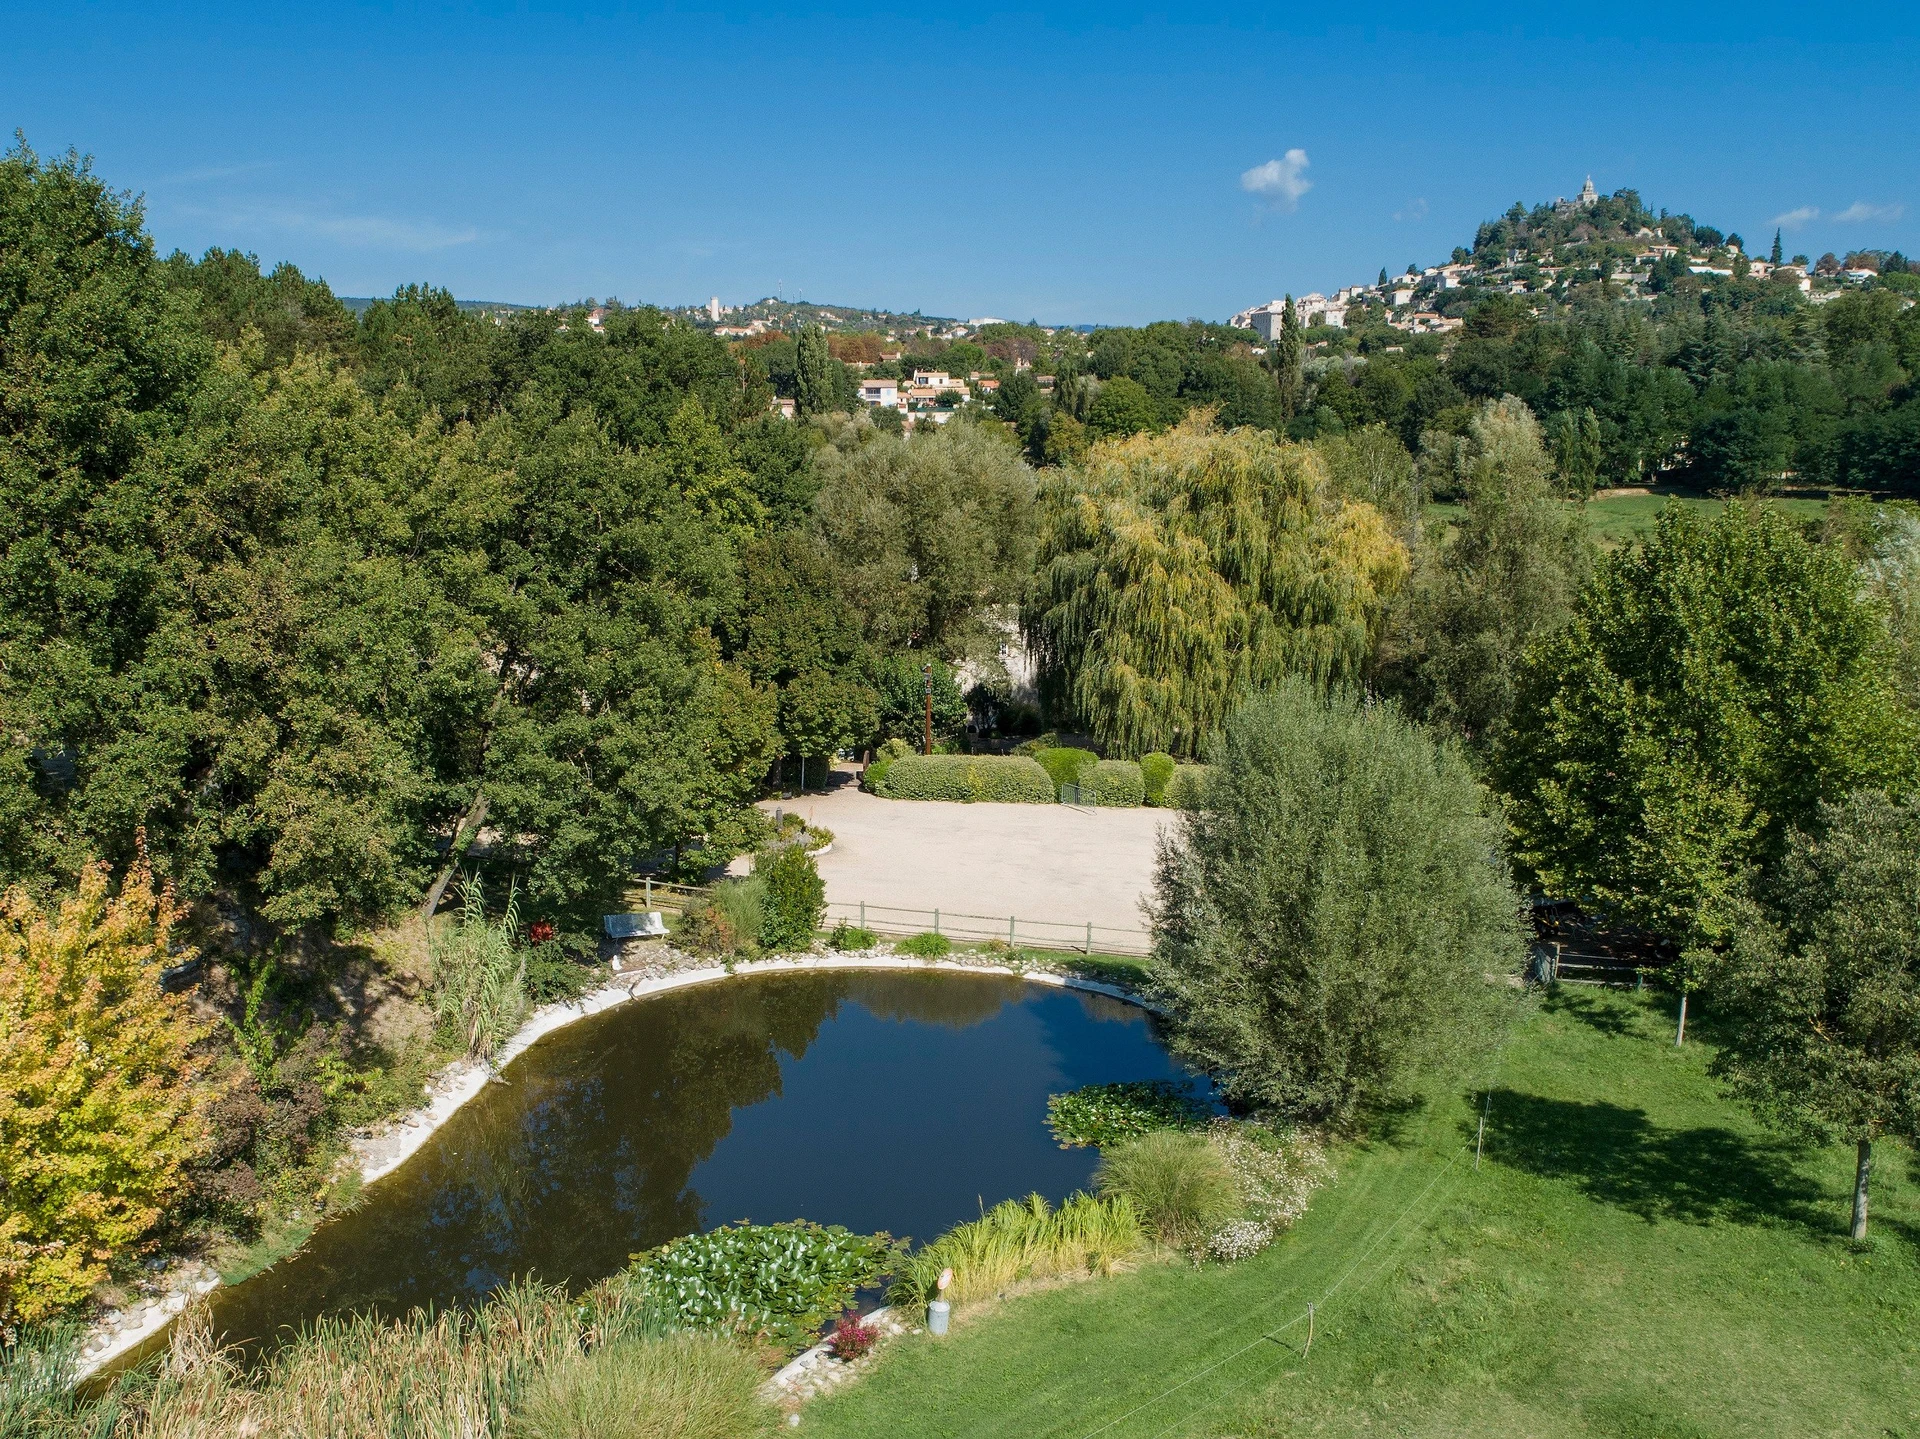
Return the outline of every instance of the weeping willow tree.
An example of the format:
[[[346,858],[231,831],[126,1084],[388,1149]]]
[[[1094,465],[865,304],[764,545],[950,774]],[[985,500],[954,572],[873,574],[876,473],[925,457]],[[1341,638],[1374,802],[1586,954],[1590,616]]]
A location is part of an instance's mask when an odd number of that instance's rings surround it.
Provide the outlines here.
[[[1239,693],[1298,671],[1324,683],[1359,671],[1384,602],[1407,573],[1407,554],[1374,506],[1339,499],[1314,451],[1248,428],[1222,434],[1205,411],[1169,432],[1099,445],[1085,463],[1042,487],[1038,577],[1022,620],[1050,712],[1076,716],[1111,752],[1193,754],[1220,728]]]

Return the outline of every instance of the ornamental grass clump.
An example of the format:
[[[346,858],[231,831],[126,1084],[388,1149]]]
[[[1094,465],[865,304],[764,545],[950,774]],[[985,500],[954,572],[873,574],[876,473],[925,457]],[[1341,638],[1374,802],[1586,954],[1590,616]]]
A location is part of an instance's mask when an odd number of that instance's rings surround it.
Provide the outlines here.
[[[1238,1215],[1240,1204],[1233,1173],[1219,1149],[1200,1133],[1161,1129],[1136,1137],[1104,1151],[1095,1180],[1102,1194],[1127,1197],[1157,1240],[1167,1248],[1199,1252],[1209,1237]]]
[[[736,1343],[715,1335],[684,1333],[657,1340],[625,1342],[607,1346],[548,1368],[530,1388],[509,1431],[515,1439],[738,1439],[770,1431],[775,1415],[758,1393],[764,1374],[751,1355]]]
[[[871,930],[841,922],[829,934],[827,942],[830,948],[838,952],[862,951],[874,948],[878,942],[878,935]]]
[[[938,1296],[937,1279],[942,1271],[951,1268],[954,1278],[945,1295],[951,1302],[966,1303],[999,1295],[1021,1282],[1106,1275],[1141,1251],[1145,1241],[1138,1213],[1126,1196],[1092,1196],[1077,1192],[1055,1210],[1037,1193],[1022,1201],[1008,1200],[983,1213],[980,1219],[959,1225],[912,1254],[900,1268],[888,1295],[891,1303],[922,1304]]]
[[[900,953],[927,959],[936,959],[944,957],[950,953],[953,947],[951,939],[945,935],[933,932],[924,932],[901,941],[896,947]]]

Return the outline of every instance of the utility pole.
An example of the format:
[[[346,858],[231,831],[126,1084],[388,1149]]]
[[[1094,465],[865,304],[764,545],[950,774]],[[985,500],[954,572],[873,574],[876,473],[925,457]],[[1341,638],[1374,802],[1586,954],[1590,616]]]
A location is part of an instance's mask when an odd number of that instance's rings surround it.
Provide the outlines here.
[[[932,683],[931,662],[923,666],[925,712],[925,720],[923,754],[931,756],[932,750]]]

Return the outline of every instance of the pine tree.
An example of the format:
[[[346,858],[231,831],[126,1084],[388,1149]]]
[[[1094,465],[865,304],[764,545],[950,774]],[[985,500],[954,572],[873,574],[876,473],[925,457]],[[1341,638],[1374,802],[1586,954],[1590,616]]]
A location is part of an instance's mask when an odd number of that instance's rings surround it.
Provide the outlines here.
[[[1388,284],[1389,277],[1385,267],[1380,268],[1378,280],[1378,285],[1383,288]]]
[[[1770,261],[1773,265],[1781,265],[1783,253],[1781,230],[1777,229],[1771,246]]]

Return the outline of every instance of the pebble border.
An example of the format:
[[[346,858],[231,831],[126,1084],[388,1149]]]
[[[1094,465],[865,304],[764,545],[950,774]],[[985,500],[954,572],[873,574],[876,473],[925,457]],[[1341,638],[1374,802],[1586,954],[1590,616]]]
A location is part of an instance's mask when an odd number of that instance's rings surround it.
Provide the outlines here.
[[[1049,986],[1105,995],[1153,1012],[1156,1008],[1120,986],[1049,970],[947,959],[901,957],[881,946],[872,950],[840,954],[811,954],[743,962],[729,968],[717,965],[647,974],[658,965],[643,965],[637,975],[621,974],[577,1001],[553,1003],[533,1012],[490,1064],[456,1061],[427,1083],[428,1103],[350,1141],[349,1153],[358,1164],[363,1184],[370,1184],[400,1168],[461,1108],[543,1037],[588,1017],[641,998],[741,976],[843,970],[970,973],[1010,977]],[[209,1266],[190,1262],[151,1282],[152,1291],[135,1304],[108,1313],[86,1331],[75,1372],[76,1380],[84,1379],[162,1330],[191,1300],[208,1294],[222,1282]],[[776,1383],[805,1360],[810,1370],[826,1363],[850,1374],[853,1368],[832,1359],[822,1344],[800,1356],[768,1382]],[[670,964],[682,957],[678,950],[663,950]]]

